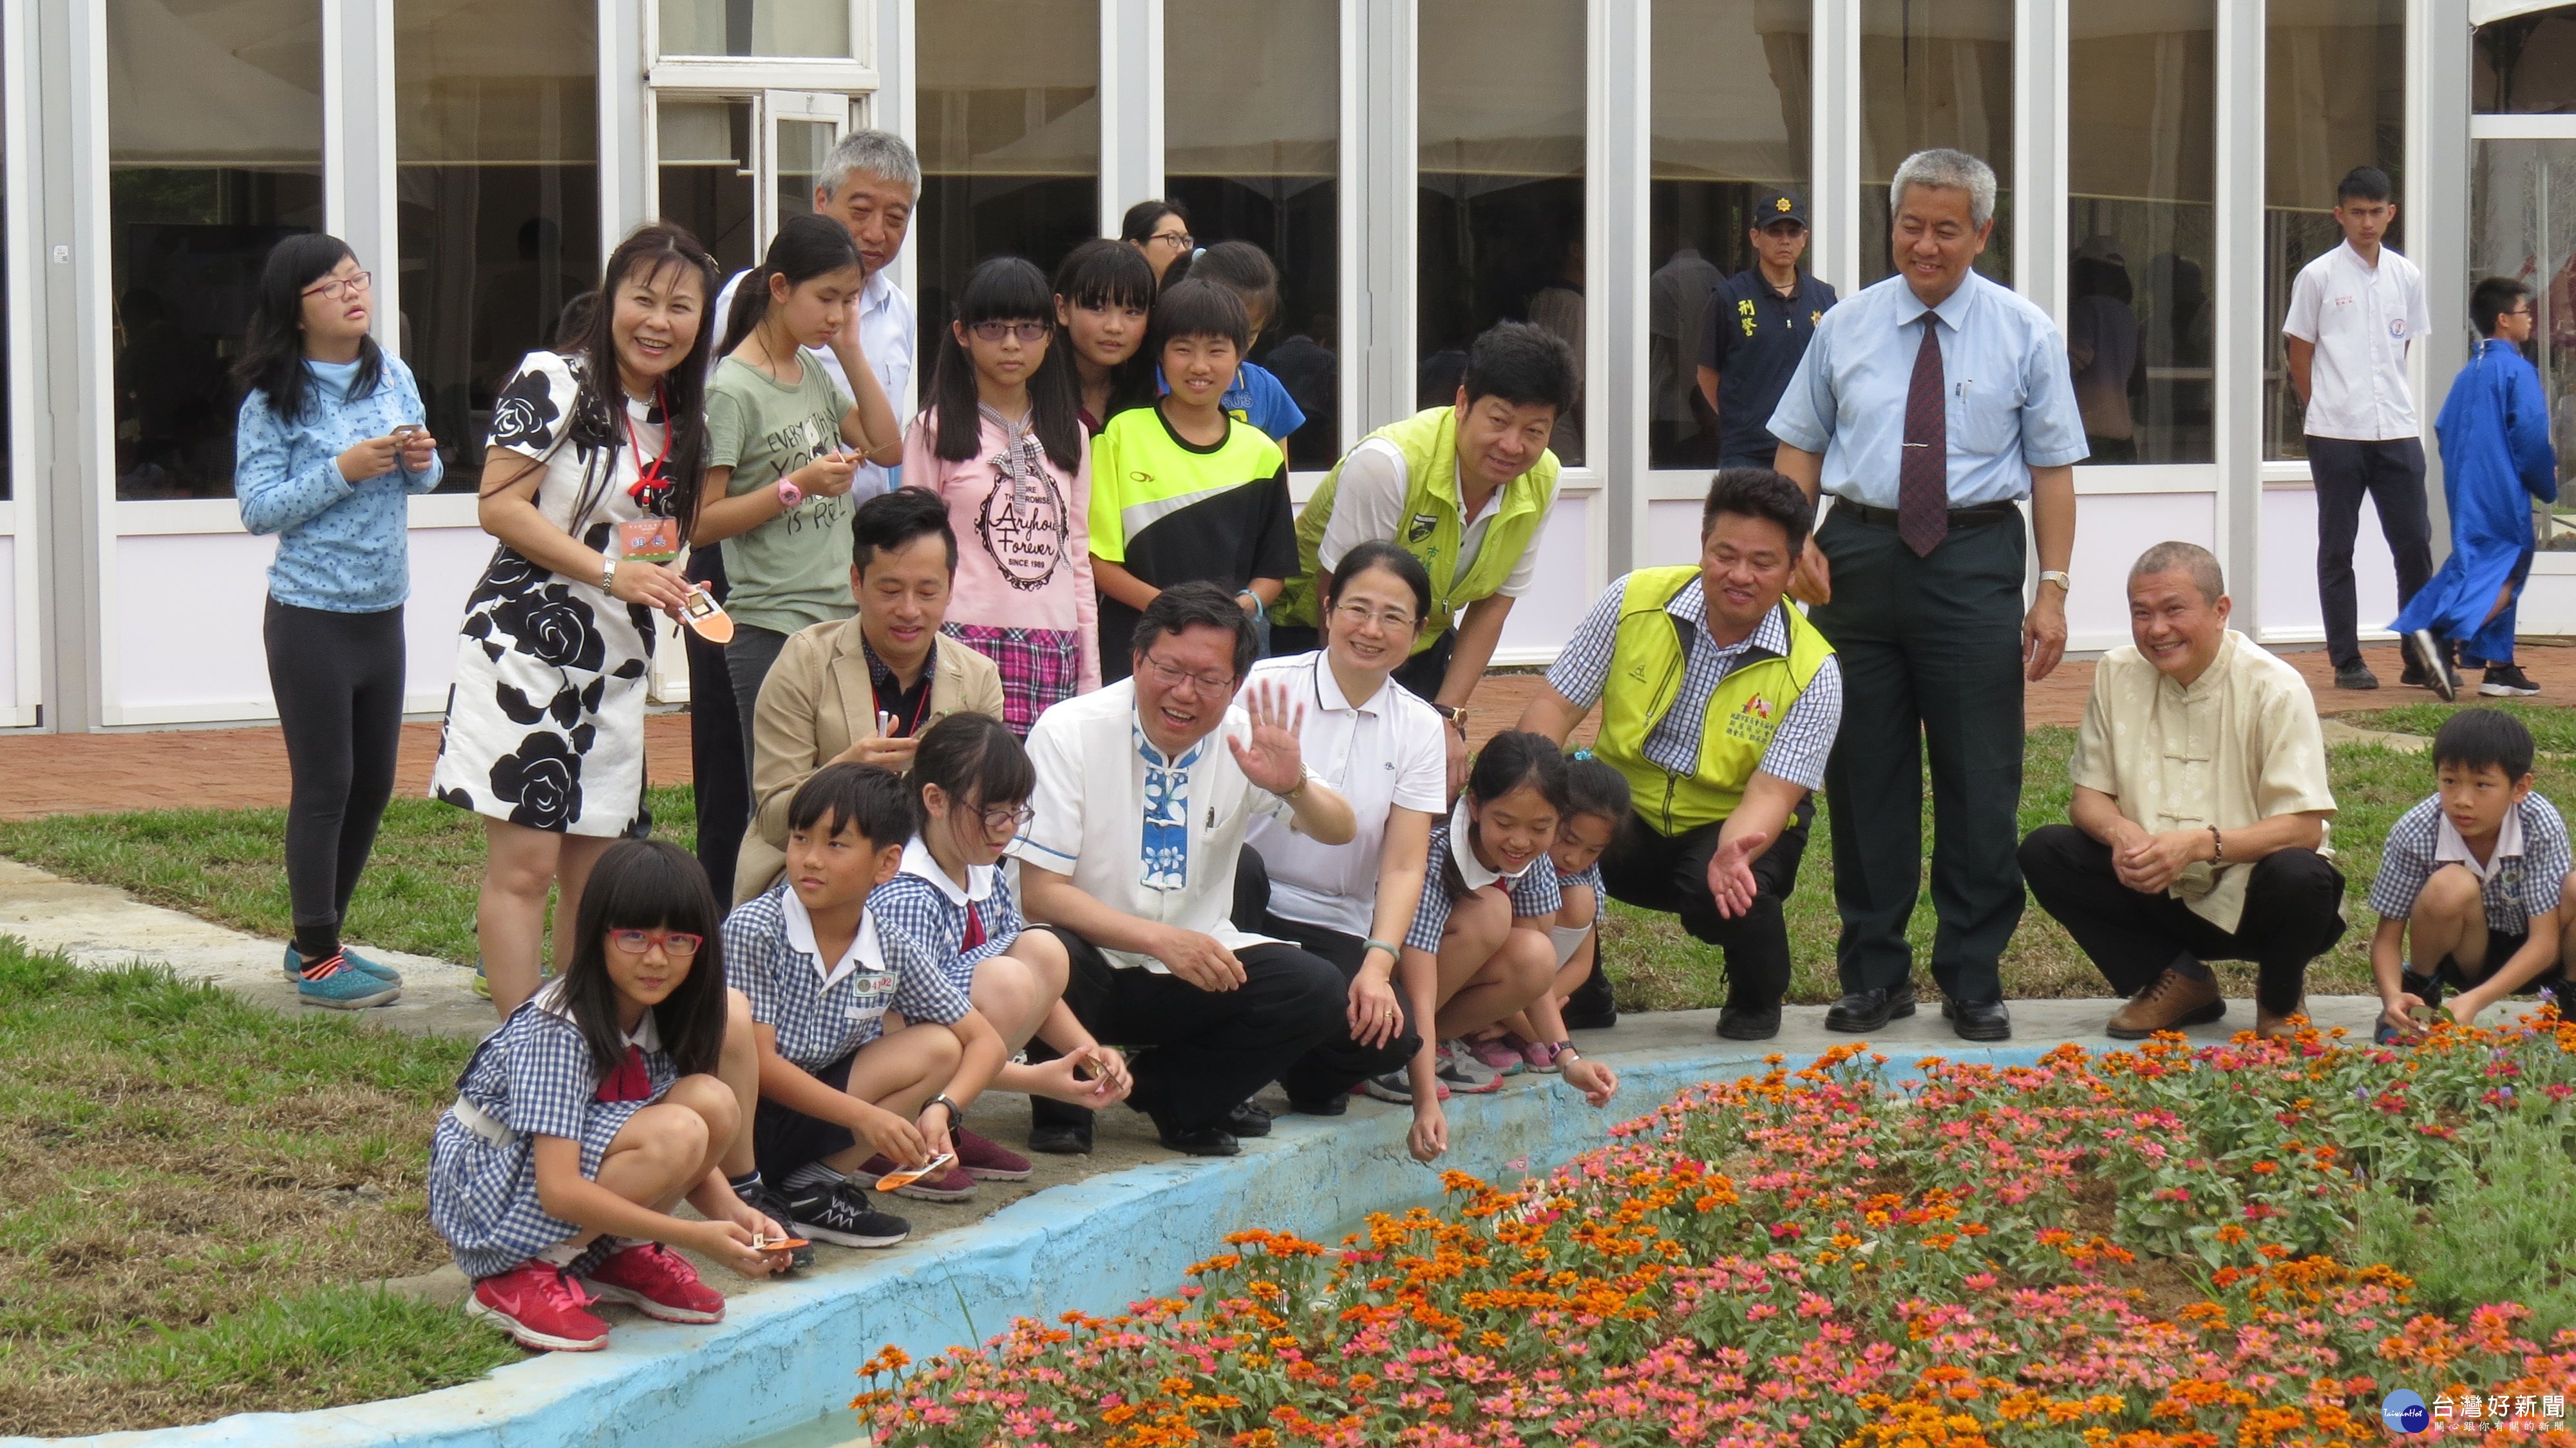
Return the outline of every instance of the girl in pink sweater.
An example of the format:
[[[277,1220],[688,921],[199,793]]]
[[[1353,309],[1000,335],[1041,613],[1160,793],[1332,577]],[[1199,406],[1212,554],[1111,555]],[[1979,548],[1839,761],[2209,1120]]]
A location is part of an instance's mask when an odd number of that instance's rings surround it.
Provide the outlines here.
[[[1088,544],[1090,463],[1071,358],[1053,347],[1054,299],[1044,274],[1022,258],[997,256],[971,271],[938,349],[927,406],[906,435],[903,483],[933,492],[946,501],[960,554],[943,631],[995,661],[1003,683],[1006,724],[1024,737],[1039,714],[1056,702],[1100,687],[1095,591]]]

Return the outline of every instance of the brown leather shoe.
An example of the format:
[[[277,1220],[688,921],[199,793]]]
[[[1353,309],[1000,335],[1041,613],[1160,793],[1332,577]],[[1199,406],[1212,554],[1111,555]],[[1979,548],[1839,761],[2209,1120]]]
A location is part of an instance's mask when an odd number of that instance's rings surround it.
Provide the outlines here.
[[[2307,1006],[2303,995],[2288,1015],[2276,1015],[2262,1008],[2258,1001],[2255,1030],[2259,1037],[2273,1039],[2294,1039],[2302,1026],[2293,1022],[2293,1016],[2304,1022],[2307,1017]]]
[[[2224,1016],[2225,1006],[2214,977],[2190,975],[2169,967],[2109,1018],[2105,1033],[2116,1040],[2144,1039],[2154,1033],[2217,1020]]]

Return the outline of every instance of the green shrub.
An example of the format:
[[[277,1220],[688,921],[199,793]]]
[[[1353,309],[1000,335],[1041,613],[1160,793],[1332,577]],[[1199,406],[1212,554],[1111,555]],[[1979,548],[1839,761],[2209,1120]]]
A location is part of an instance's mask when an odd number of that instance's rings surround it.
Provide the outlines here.
[[[2455,1161],[2436,1182],[2429,1202],[2418,1202],[2402,1183],[2377,1182],[2359,1196],[2354,1260],[2385,1263],[2415,1279],[2417,1308],[2455,1318],[2486,1302],[2519,1301],[2533,1313],[2522,1335],[2545,1345],[2562,1328],[2576,1327],[2576,1193],[2567,1190],[2576,1162],[2556,1112],[2528,1108],[2496,1117],[2465,1161]]]

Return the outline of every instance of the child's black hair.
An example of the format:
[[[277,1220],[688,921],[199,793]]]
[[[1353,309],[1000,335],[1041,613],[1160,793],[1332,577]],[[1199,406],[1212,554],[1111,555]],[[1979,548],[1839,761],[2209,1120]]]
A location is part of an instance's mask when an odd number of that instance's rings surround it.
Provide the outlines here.
[[[2353,200],[2384,202],[2391,200],[2393,195],[2393,185],[2388,175],[2378,168],[2364,165],[2353,168],[2337,184],[2337,205]]]
[[[1040,322],[1052,330],[1056,324],[1054,296],[1045,274],[1024,258],[1006,255],[988,258],[971,270],[954,307],[953,321],[970,329],[982,321]],[[982,427],[977,380],[972,357],[950,327],[939,330],[927,411],[934,429],[934,452],[944,461],[963,462],[976,458],[982,450]],[[1070,475],[1080,468],[1083,458],[1079,384],[1074,361],[1060,335],[1050,335],[1045,356],[1027,378],[1030,423],[1042,448],[1058,468]]]
[[[914,833],[916,816],[914,795],[901,776],[880,766],[845,762],[823,766],[797,789],[790,802],[788,824],[792,832],[813,832],[826,825],[830,834],[853,828],[875,848],[906,845]]]
[[[1250,329],[1247,310],[1241,297],[1232,288],[1210,281],[1187,279],[1165,286],[1151,313],[1146,353],[1158,363],[1164,346],[1174,339],[1198,336],[1228,338],[1240,354],[1249,344]]]
[[[1158,288],[1152,265],[1138,248],[1116,239],[1096,238],[1076,246],[1059,265],[1052,282],[1056,298],[1077,307],[1129,306],[1150,313]]]
[[[959,712],[933,723],[920,737],[910,773],[914,791],[937,784],[947,796],[951,808],[1015,806],[1026,802],[1035,790],[1034,765],[1019,740],[1001,720],[981,713]]]
[[[2535,753],[2534,739],[2522,720],[2504,711],[2491,708],[2469,708],[2455,713],[2439,727],[2431,747],[2435,766],[2452,765],[2472,770],[2500,767],[2509,780],[2518,781],[2530,774]]]
[[[1566,757],[1555,743],[1541,734],[1515,730],[1496,734],[1480,749],[1467,781],[1467,795],[1478,805],[1490,804],[1526,785],[1534,789],[1563,816],[1571,804]],[[1458,861],[1461,852],[1473,848],[1468,840],[1451,838],[1442,881],[1452,899],[1463,898],[1468,892]]]
[[[1569,759],[1567,769],[1567,802],[1564,812],[1566,816],[1600,815],[1612,823],[1614,836],[1629,818],[1632,810],[1632,791],[1627,779],[1615,768],[1597,758],[1587,756]]]
[[[2473,324],[2481,337],[2494,338],[2500,318],[2522,300],[2532,296],[2530,286],[2511,277],[2490,276],[2480,280],[2473,286],[2470,296],[2470,313]]]
[[[728,1007],[720,940],[723,913],[712,894],[704,868],[694,856],[666,840],[625,839],[607,848],[595,863],[581,895],[571,960],[563,965],[563,1002],[589,1046],[593,1064],[604,1076],[625,1058],[625,1043],[616,1015],[616,991],[607,969],[608,934],[620,930],[658,930],[696,935],[703,940],[682,982],[653,1011],[660,1040],[682,1076],[715,1072],[727,1027]]]
[[[836,220],[811,212],[789,217],[780,224],[761,265],[742,277],[729,312],[719,355],[731,354],[763,320],[772,301],[769,282],[773,276],[784,277],[792,287],[833,272],[862,267],[861,257],[846,228]]]
[[[1278,268],[1267,253],[1249,241],[1225,241],[1209,247],[1194,260],[1188,277],[1216,282],[1235,291],[1244,301],[1248,314],[1257,312],[1266,324],[1277,319],[1281,306]]]
[[[355,260],[351,248],[341,239],[322,232],[287,236],[272,248],[262,267],[253,298],[252,314],[240,359],[234,365],[235,379],[243,388],[262,392],[272,413],[282,421],[295,422],[309,407],[307,358],[302,324],[304,291],[330,275],[345,260]],[[360,337],[357,368],[346,388],[345,401],[372,395],[382,376],[383,353],[371,333]]]

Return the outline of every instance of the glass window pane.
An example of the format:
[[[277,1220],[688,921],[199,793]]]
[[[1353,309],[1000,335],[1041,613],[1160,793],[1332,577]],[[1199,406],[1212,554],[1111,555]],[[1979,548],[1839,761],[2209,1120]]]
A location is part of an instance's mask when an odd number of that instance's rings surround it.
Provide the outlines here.
[[[1251,356],[1277,373],[1309,420],[1287,440],[1292,468],[1328,469],[1341,452],[1336,344],[1338,332],[1339,0],[1164,0],[1166,194],[1186,209],[1199,244],[1246,240],[1263,248],[1280,268],[1281,310],[1267,322]]]
[[[1049,272],[1075,244],[1098,235],[1100,19],[1097,0],[943,0],[918,7],[917,143],[925,182],[916,222],[921,337],[933,340],[949,314],[950,298],[977,262],[996,253],[1020,254]],[[918,362],[926,386],[928,355]]]
[[[2067,341],[2093,464],[2214,462],[2210,281],[2214,264],[2215,0],[2170,0],[2148,7],[2131,0],[2072,0],[2068,49],[2069,243]]]
[[[1499,320],[1530,320],[1568,339],[1580,366],[1584,353],[1586,17],[1584,0],[1419,0],[1419,34],[1439,40],[1421,46],[1419,140],[1418,402],[1426,407],[1453,401],[1472,338]],[[1584,455],[1581,402],[1572,416],[1558,419],[1552,447],[1564,465],[1579,465]]]
[[[1859,200],[1861,283],[1868,284],[1894,274],[1890,256],[1891,217],[1888,188],[1897,167],[1912,152],[1937,146],[1958,149],[1983,158],[1999,178],[1993,232],[1975,268],[2000,283],[2012,284],[2013,81],[2014,0],[1862,0],[1861,85],[1863,97],[1862,182]]]
[[[1653,0],[1652,158],[1650,194],[1649,459],[1653,467],[1714,467],[1719,459],[1716,420],[1695,383],[1708,298],[1720,278],[1758,265],[1748,238],[1759,222],[1750,212],[1759,194],[1785,189],[1806,197],[1810,176],[1812,6],[1767,0]]]
[[[322,227],[320,9],[314,0],[202,0],[182,6],[162,0],[106,5],[110,136],[110,228],[115,366],[115,463],[118,498],[220,497],[231,494],[238,395],[227,374],[248,319],[259,266],[277,239]]]
[[[2561,503],[2536,507],[2540,548],[2556,551],[2576,550],[2576,451],[2576,139],[2482,140],[2474,143],[2470,225],[2471,279],[2497,275],[2519,279],[2532,288],[2538,323],[2527,352],[2537,364],[2551,412],[2551,432],[2558,459]]]
[[[396,0],[397,139],[403,350],[427,403],[430,426],[448,456],[444,491],[477,487],[493,397],[527,352],[554,342],[567,304],[597,289],[600,265],[596,109],[596,7],[591,0]]]
[[[814,211],[814,191],[825,159],[837,137],[837,129],[829,123],[810,120],[782,119],[775,122],[776,189],[778,221]]]
[[[659,52],[669,56],[752,56],[851,57],[850,6],[843,0],[659,0]]]
[[[2483,113],[2538,113],[2561,114],[2576,112],[2576,4],[2493,22],[2477,28],[2473,54],[2472,85],[2473,110]]]
[[[751,103],[747,100],[696,101],[664,98],[658,101],[657,138],[660,215],[698,234],[728,277],[753,266],[753,170],[751,164]]]
[[[2308,261],[2342,243],[2332,214],[2338,180],[2355,166],[2374,165],[2388,174],[2402,199],[2404,183],[2405,0],[2273,0],[2267,9],[2264,264],[2266,343],[2264,457],[2304,459],[2303,408],[2289,380],[2279,322],[2286,315],[2293,279]],[[2403,253],[2407,216],[2402,205],[2382,244]]]

